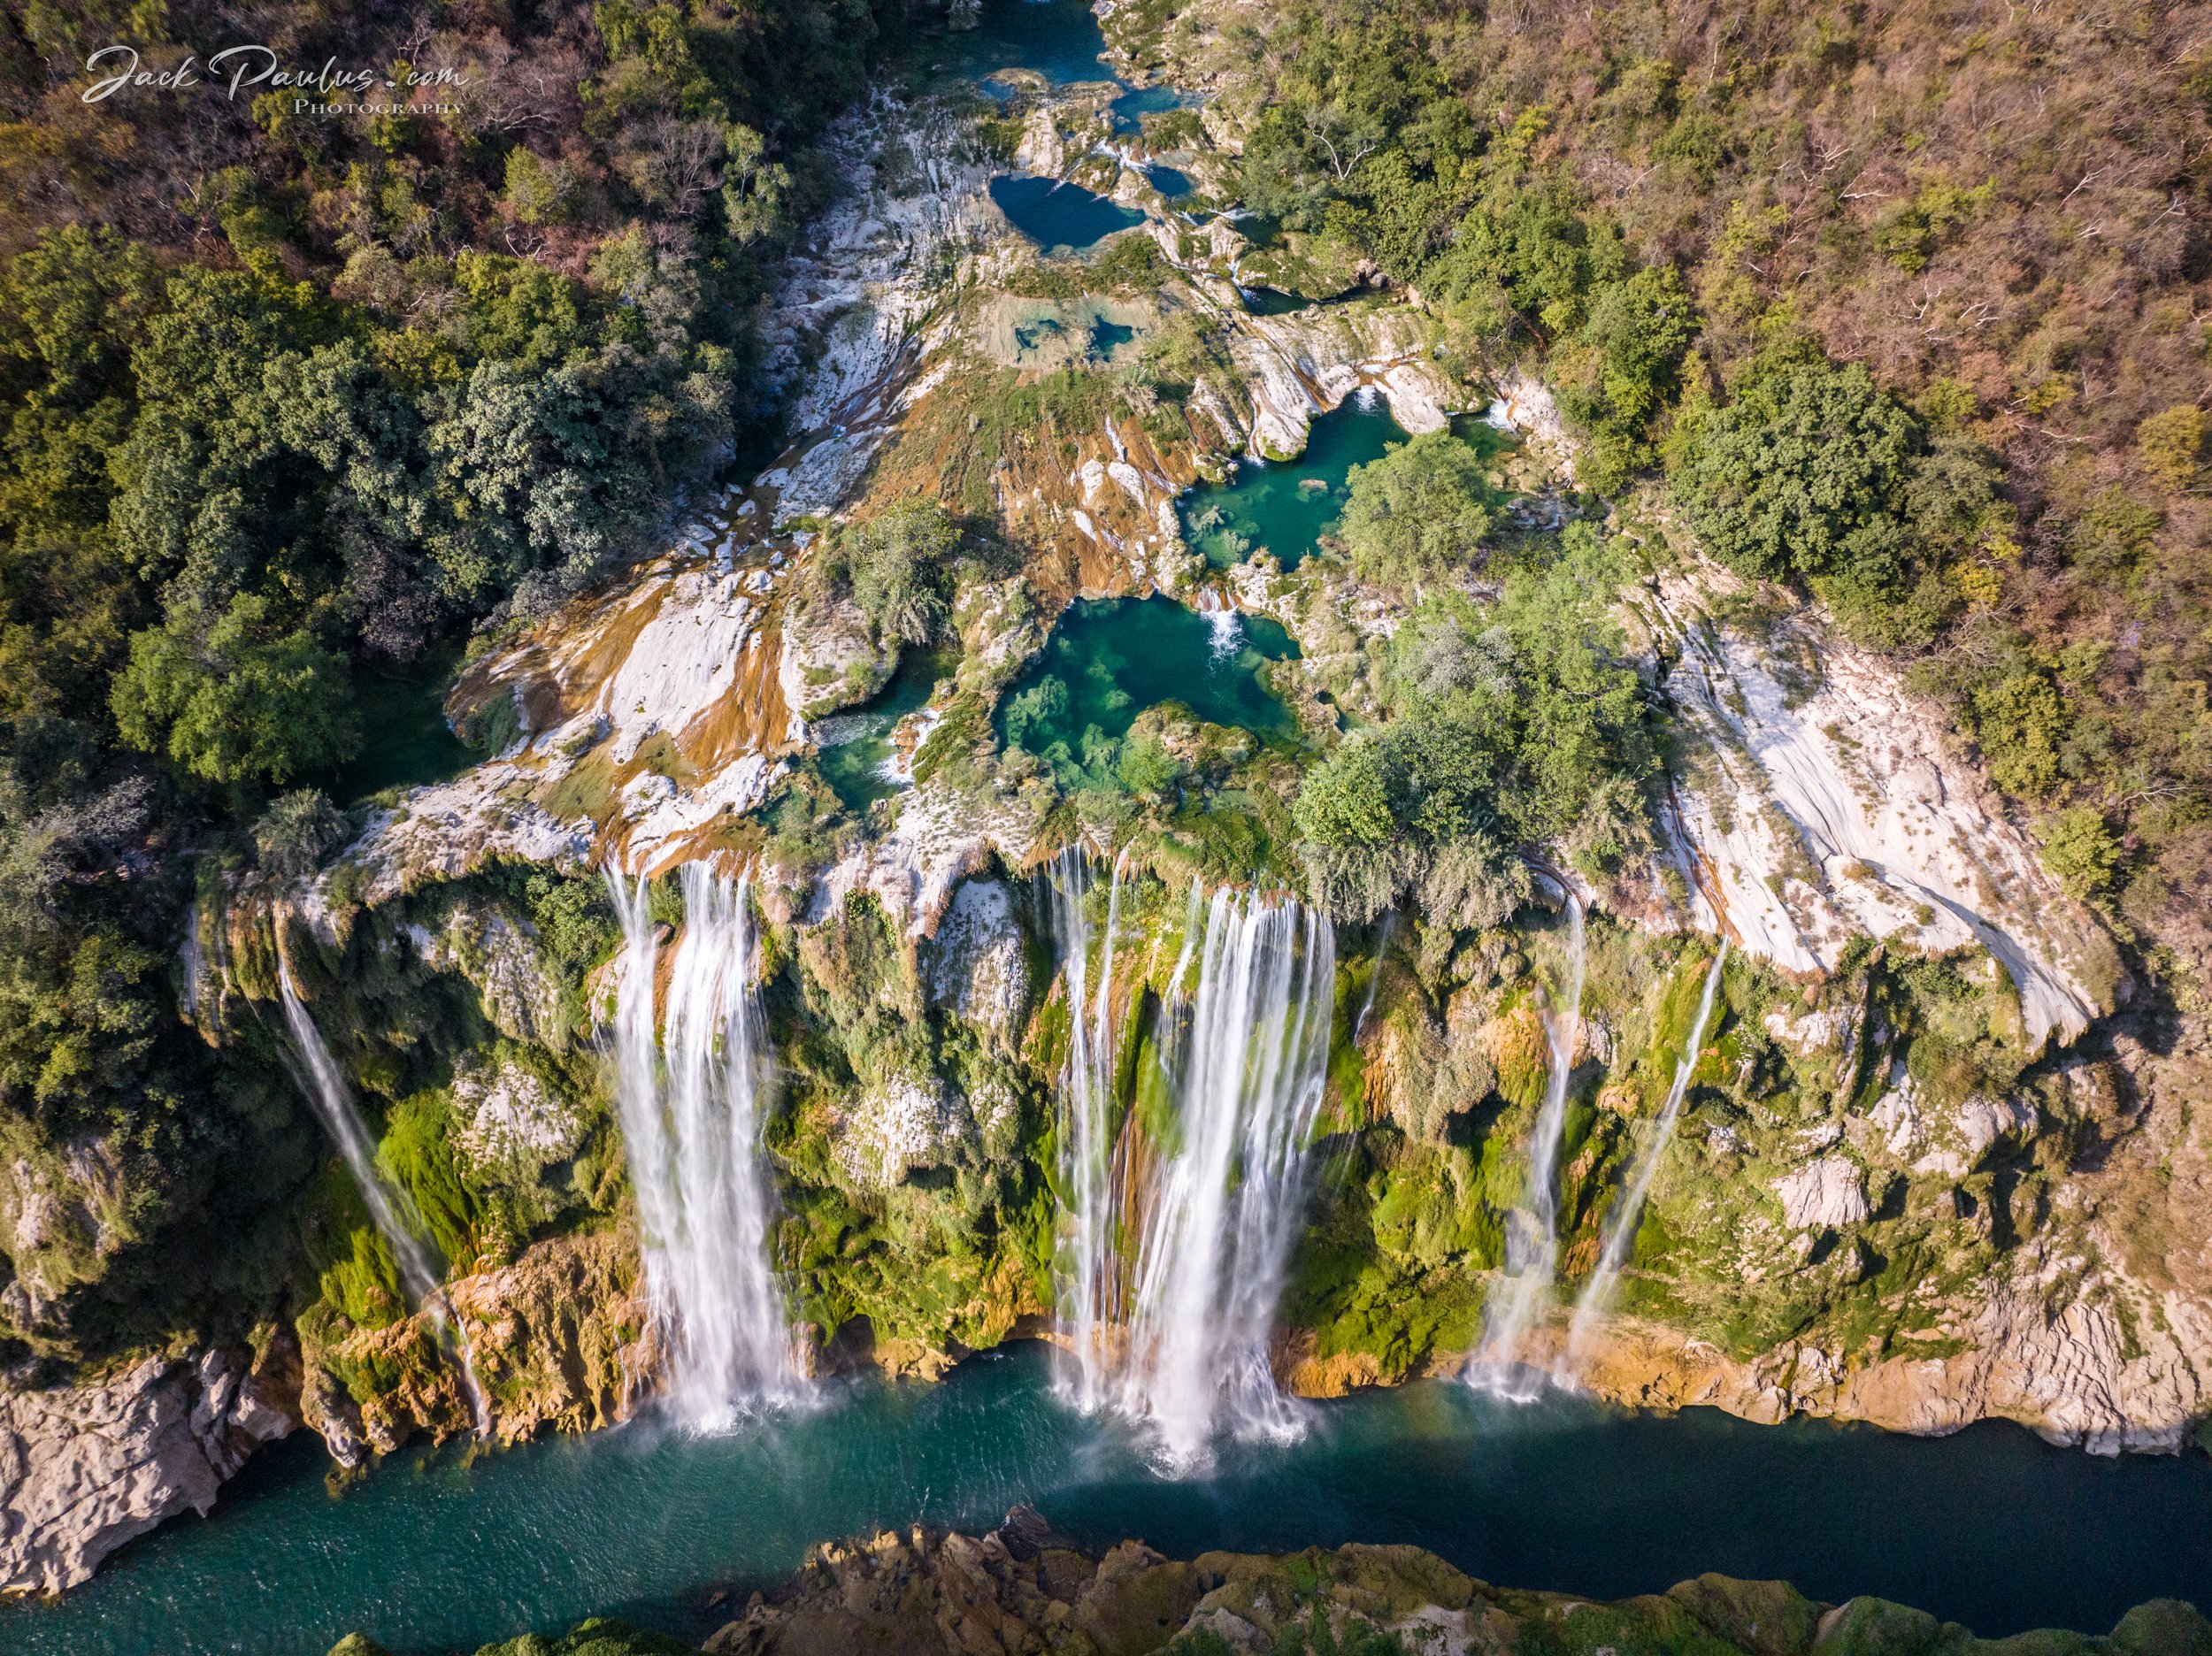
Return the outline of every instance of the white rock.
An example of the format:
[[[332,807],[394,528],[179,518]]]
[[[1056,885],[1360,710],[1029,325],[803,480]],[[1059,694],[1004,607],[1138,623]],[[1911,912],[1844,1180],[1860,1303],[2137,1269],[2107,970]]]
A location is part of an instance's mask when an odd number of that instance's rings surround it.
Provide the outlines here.
[[[970,879],[958,886],[934,936],[930,985],[933,1000],[999,1034],[1009,1033],[1026,1001],[1029,986],[1023,938],[1010,891],[997,879]]]
[[[843,1110],[833,1153],[841,1168],[858,1184],[885,1191],[899,1183],[912,1168],[941,1165],[959,1146],[974,1142],[977,1126],[964,1100],[935,1077],[900,1077],[870,1089]]]
[[[578,1113],[555,1098],[534,1074],[517,1064],[465,1063],[456,1073],[452,1087],[457,1105],[465,1119],[457,1138],[464,1155],[479,1170],[518,1165],[541,1167],[572,1154],[581,1140],[583,1123]]]
[[[1978,1158],[2000,1138],[2008,1137],[2026,1138],[2032,1135],[2038,1124],[2037,1112],[2028,1101],[2017,1099],[1996,1100],[1977,1096],[1967,1100],[1953,1116],[1953,1125],[1972,1157]]]
[[[1776,1181],[1772,1187],[1782,1202],[1786,1223],[1793,1230],[1847,1226],[1865,1220],[1870,1212],[1863,1170],[1844,1157],[1831,1154]]]
[[[1812,1010],[1793,1019],[1780,1010],[1769,1010],[1762,1023],[1767,1033],[1799,1058],[1834,1047],[1842,1031],[1844,1020],[1839,1014],[1826,1010]]]
[[[1701,564],[1692,580],[1663,576],[1650,623],[1682,652],[1665,687],[1705,750],[1697,770],[1678,784],[1679,832],[1694,852],[1694,918],[1706,931],[1723,925],[1749,952],[1795,974],[1833,970],[1851,937],[1865,932],[1942,952],[1980,945],[2004,967],[2018,993],[2023,1029],[2032,1046],[2075,1038],[2101,1008],[2093,982],[2117,982],[2116,957],[2094,916],[2065,895],[2024,835],[1993,809],[1979,777],[1948,749],[1939,721],[1908,694],[1892,667],[1800,617],[1783,620],[1760,640],[1718,625],[1705,614],[1705,591],[1730,589],[1733,578]]]

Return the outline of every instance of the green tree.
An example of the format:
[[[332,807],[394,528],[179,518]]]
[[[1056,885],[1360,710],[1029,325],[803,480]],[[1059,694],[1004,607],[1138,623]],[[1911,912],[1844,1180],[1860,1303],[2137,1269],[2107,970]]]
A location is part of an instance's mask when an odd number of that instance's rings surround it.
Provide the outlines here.
[[[2066,724],[2064,705],[2048,678],[2039,671],[2026,667],[1975,689],[1970,699],[1971,725],[1993,780],[2008,792],[2027,799],[2042,799],[2055,788],[2059,779],[2060,744]]]
[[[210,623],[190,611],[132,637],[128,663],[115,682],[111,707],[123,740],[143,750],[161,752],[188,776],[221,784],[265,781],[280,785],[350,756],[359,744],[346,664],[300,628],[287,629],[276,621],[269,599],[243,594]]]
[[[1655,265],[1598,288],[1590,300],[1586,321],[1555,353],[1551,371],[1563,410],[1583,428],[1590,442],[1581,467],[1581,481],[1600,493],[1613,493],[1655,457],[1652,433],[1677,392],[1680,368],[1698,330],[1695,309],[1678,272],[1671,265]]]
[[[1917,432],[1909,412],[1876,387],[1863,366],[1799,358],[1750,375],[1685,450],[1672,485],[1709,553],[1740,574],[1765,579],[1847,573],[1869,564],[1886,570],[1894,564],[1901,530],[1897,511]]]
[[[870,619],[879,640],[887,644],[922,644],[933,636],[948,614],[945,595],[952,563],[960,551],[960,534],[941,506],[934,502],[907,502],[893,507],[878,518],[843,533],[837,553],[848,571],[855,601]]]
[[[2077,900],[2087,901],[2107,891],[2121,860],[2121,847],[2111,832],[2102,811],[2093,807],[2083,806],[2053,813],[2039,824],[2046,864]]]
[[[2212,433],[2212,423],[2200,408],[2186,405],[2170,408],[2146,418],[2138,427],[2136,445],[2146,472],[2170,489],[2179,491],[2194,487],[2202,474],[2208,433]]]
[[[1490,494],[1479,456],[1448,431],[1436,431],[1392,447],[1381,459],[1349,469],[1349,494],[1340,527],[1356,571],[1365,580],[1392,591],[1414,592],[1459,575],[1479,573],[1484,563],[1482,544],[1491,527]]]
[[[1639,683],[1608,610],[1628,571],[1620,549],[1585,523],[1569,525],[1552,560],[1509,571],[1501,598],[1486,607],[1455,592],[1430,601],[1398,630],[1386,673],[1391,718],[1354,736],[1305,777],[1293,810],[1315,896],[1344,918],[1367,918],[1410,893],[1440,923],[1475,926],[1494,923],[1527,889],[1509,845],[1555,847],[1594,873],[1647,840],[1641,786],[1653,765]]]

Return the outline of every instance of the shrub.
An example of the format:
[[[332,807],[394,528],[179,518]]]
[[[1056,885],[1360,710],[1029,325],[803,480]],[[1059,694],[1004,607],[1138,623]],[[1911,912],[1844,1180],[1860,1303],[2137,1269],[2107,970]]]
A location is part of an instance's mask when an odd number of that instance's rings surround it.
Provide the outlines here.
[[[281,795],[254,825],[253,835],[258,861],[263,870],[277,879],[296,879],[312,873],[326,853],[342,839],[346,830],[346,821],[323,794],[311,788]]]
[[[2156,480],[2176,492],[2193,487],[2201,476],[2208,431],[2206,413],[2193,406],[2177,406],[2147,417],[2137,428],[2136,450],[2145,471]]]
[[[2054,813],[2039,824],[2045,863],[2075,899],[2087,901],[2103,893],[2109,886],[2120,862],[2121,847],[2110,832],[2101,810],[2085,805]]]

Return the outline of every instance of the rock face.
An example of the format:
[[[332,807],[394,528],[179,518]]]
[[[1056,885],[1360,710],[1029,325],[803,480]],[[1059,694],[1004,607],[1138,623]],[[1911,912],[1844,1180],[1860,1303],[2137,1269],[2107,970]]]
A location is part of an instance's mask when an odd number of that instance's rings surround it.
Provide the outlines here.
[[[257,1448],[288,1434],[296,1421],[266,1374],[257,1375],[235,1354],[211,1349],[192,1361],[149,1357],[119,1379],[103,1385],[36,1392],[0,1392],[0,1592],[56,1592],[81,1584],[115,1548],[188,1507],[204,1515],[213,1505],[219,1488]]]
[[[1778,621],[1761,638],[1714,615],[1741,586],[1718,569],[1699,565],[1695,580],[1662,580],[1646,617],[1663,650],[1680,655],[1663,684],[1692,740],[1689,774],[1678,790],[1679,833],[1700,929],[1724,931],[1741,947],[1792,974],[1832,970],[1851,936],[1895,937],[1933,953],[1980,945],[2011,978],[2030,1044],[2075,1039],[2094,1016],[2111,1011],[2125,981],[2112,944],[2093,917],[2059,887],[2024,835],[1995,807],[1974,767],[1962,762],[1886,663],[1794,616]]]
[[[1905,1341],[1895,1355],[1855,1366],[1845,1351],[1792,1340],[1745,1362],[1731,1359],[1712,1346],[1651,1323],[1618,1318],[1577,1348],[1577,1382],[1600,1397],[1640,1407],[1717,1407],[1749,1420],[1774,1423],[1793,1414],[1858,1420],[1892,1430],[1940,1436],[1985,1418],[2010,1418],[2055,1443],[2080,1445],[2093,1453],[2180,1451],[2208,1399],[2187,1351],[2171,1330],[2138,1320],[2139,1342],[2109,1304],[2062,1293],[2082,1266],[2079,1259],[2037,1249],[1969,1312],[1930,1332],[1932,1353],[1921,1356]]]
[[[999,1530],[982,1536],[914,1530],[816,1547],[800,1570],[707,1640],[715,1656],[997,1656],[1049,1652],[1071,1656],[1139,1656],[1164,1649],[1285,1656],[1355,1650],[1418,1651],[1441,1656],[1518,1650],[1699,1650],[1717,1656],[1899,1656],[1939,1651],[1952,1656],[2030,1648],[2054,1656],[2109,1651],[2116,1656],[2198,1656],[2212,1644],[2212,1623],[2186,1604],[2159,1600],[2128,1612],[2108,1639],[2042,1631],[1996,1644],[1919,1611],[1867,1597],[1832,1607],[1808,1599],[1786,1583],[1704,1576],[1658,1593],[1607,1604],[1492,1587],[1418,1547],[1354,1545],[1280,1556],[1209,1552],[1190,1561],[1170,1560],[1137,1540],[1125,1541],[1097,1560],[1055,1534],[1034,1509],[1017,1506]]]
[[[519,1442],[546,1430],[581,1433],[614,1424],[650,1389],[660,1355],[649,1344],[634,1238],[618,1230],[546,1238],[511,1262],[456,1278],[446,1286],[453,1311],[468,1337],[490,1405],[492,1438],[503,1445]],[[373,1453],[388,1453],[419,1434],[441,1441],[470,1430],[472,1411],[453,1361],[444,1352],[429,1315],[419,1312],[383,1327],[354,1330],[333,1345],[308,1344],[303,1401],[304,1418],[342,1466],[357,1467]],[[342,1376],[366,1364],[389,1377],[388,1386],[365,1405],[349,1395]]]
[[[1786,1222],[1793,1230],[1853,1225],[1865,1219],[1870,1212],[1863,1174],[1848,1159],[1828,1155],[1777,1181],[1775,1188],[1783,1206]]]

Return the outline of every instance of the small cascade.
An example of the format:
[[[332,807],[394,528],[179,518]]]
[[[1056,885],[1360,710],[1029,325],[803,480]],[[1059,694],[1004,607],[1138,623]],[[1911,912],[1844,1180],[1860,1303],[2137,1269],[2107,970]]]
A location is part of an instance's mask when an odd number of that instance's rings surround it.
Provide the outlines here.
[[[1127,1360],[1119,1385],[1122,1407],[1155,1426],[1167,1463],[1182,1468],[1201,1462],[1224,1406],[1240,1432],[1285,1438],[1298,1425],[1273,1382],[1267,1344],[1302,1207],[1303,1149],[1323,1096],[1333,1000],[1334,937],[1326,918],[1298,903],[1220,891],[1206,907],[1194,990],[1184,991],[1190,947],[1200,928],[1197,892],[1165,1014],[1171,1034],[1165,1062],[1175,1085],[1180,1142],[1156,1173],[1139,1251]]]
[[[1373,1011],[1381,981],[1383,968],[1395,929],[1398,911],[1394,908],[1386,910],[1382,919],[1373,959],[1373,967],[1361,1008],[1351,1027],[1351,1039],[1356,1046],[1363,1037],[1368,1021]]]
[[[1058,1085],[1061,1169],[1069,1207],[1056,1288],[1062,1324],[1070,1339],[1076,1368],[1071,1400],[1086,1413],[1103,1401],[1107,1330],[1119,1320],[1121,1273],[1112,1247],[1117,1202],[1112,1175],[1116,1133],[1113,1092],[1115,1045],[1111,1010],[1115,950],[1125,856],[1117,859],[1110,879],[1105,924],[1094,970],[1090,956],[1092,939],[1087,902],[1092,886],[1087,859],[1079,847],[1064,848],[1046,872],[1052,926],[1062,949],[1071,1042]]]
[[[376,1165],[374,1146],[342,1074],[298,993],[280,947],[277,952],[280,1001],[295,1051],[306,1073],[305,1092],[350,1172],[377,1229],[389,1246],[407,1293],[430,1318],[441,1345],[457,1359],[478,1438],[488,1437],[491,1428],[488,1403],[476,1373],[472,1345],[454,1315],[442,1283],[443,1267],[424,1236],[427,1229],[408,1192],[388,1181]]]
[[[1578,1038],[1584,962],[1584,913],[1579,901],[1571,890],[1565,894],[1570,936],[1566,979],[1545,1024],[1550,1059],[1547,1092],[1531,1140],[1529,1176],[1525,1206],[1509,1217],[1506,1243],[1506,1279],[1490,1309],[1484,1338],[1467,1370],[1470,1384],[1518,1402],[1533,1399],[1540,1381],[1520,1361],[1527,1335],[1549,1299],[1558,1261],[1556,1176],[1574,1050]]]
[[[1210,658],[1217,662],[1233,659],[1237,652],[1242,637],[1242,619],[1236,609],[1224,607],[1206,613]]]
[[[769,1070],[766,1039],[751,978],[756,952],[748,883],[695,862],[680,870],[687,919],[668,971],[664,1002],[657,1029],[654,991],[659,965],[647,880],[606,874],[625,936],[614,1033],[620,1120],[638,1205],[649,1301],[670,1356],[671,1399],[680,1419],[700,1430],[724,1430],[751,1407],[795,1398],[800,1384],[780,1292],[768,1263],[772,1199],[758,1146]]]
[[[1651,1142],[1638,1166],[1629,1187],[1609,1218],[1599,1261],[1578,1300],[1571,1323],[1566,1355],[1569,1372],[1579,1367],[1599,1316],[1603,1313],[1631,1254],[1642,1208],[1660,1159],[1670,1140],[1701,1054],[1702,1044],[1722,977],[1728,947],[1724,936],[1704,982],[1701,999]]]

